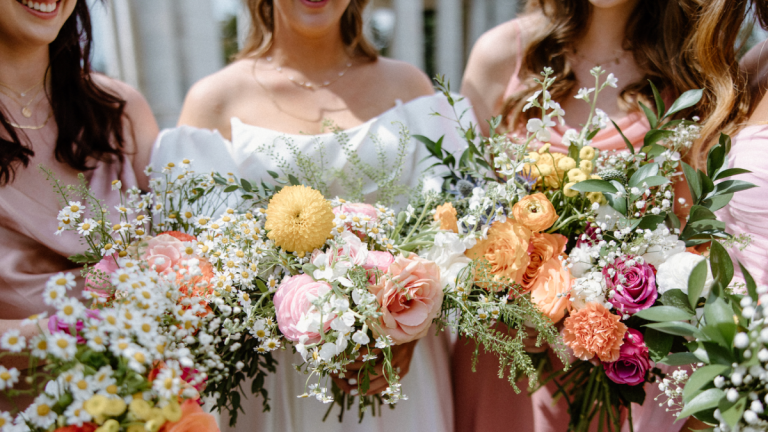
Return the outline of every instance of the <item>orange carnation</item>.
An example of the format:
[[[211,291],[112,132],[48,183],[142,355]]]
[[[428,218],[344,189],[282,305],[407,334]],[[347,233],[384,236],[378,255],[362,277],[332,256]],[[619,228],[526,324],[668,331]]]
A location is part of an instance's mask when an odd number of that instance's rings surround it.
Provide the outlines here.
[[[528,250],[531,233],[528,229],[510,218],[503,223],[499,222],[493,223],[485,240],[478,241],[474,247],[467,251],[466,255],[472,259],[484,259],[489,262],[494,279],[500,281],[505,278],[510,279],[515,282],[520,283],[530,261]]]
[[[571,314],[565,321],[565,326],[563,334],[564,341],[573,351],[575,356],[582,360],[588,360],[597,355],[602,362],[613,362],[619,359],[620,350],[627,327],[621,322],[619,316],[611,313],[601,304],[593,302],[588,304],[583,308]]]
[[[188,399],[180,406],[182,417],[178,422],[166,422],[158,432],[220,432],[215,418],[210,414],[203,411],[198,403],[192,399]]]
[[[565,236],[557,234],[534,233],[531,238],[529,248],[530,262],[522,278],[521,284],[526,291],[530,290],[536,280],[541,272],[542,265],[553,258],[557,259],[558,256],[564,252],[567,241]]]
[[[453,233],[458,233],[457,215],[457,210],[453,206],[451,202],[443,204],[437,207],[434,216],[434,220],[440,222],[440,229],[455,232]]]
[[[556,256],[548,260],[541,266],[539,275],[532,286],[531,295],[532,302],[538,307],[540,311],[554,322],[559,322],[565,315],[566,311],[570,309],[570,302],[568,294],[571,287],[572,280],[569,270],[563,266],[558,257]]]
[[[547,197],[542,193],[537,193],[525,197],[513,206],[512,211],[515,220],[533,232],[539,232],[551,227],[558,218],[558,216],[553,206]]]

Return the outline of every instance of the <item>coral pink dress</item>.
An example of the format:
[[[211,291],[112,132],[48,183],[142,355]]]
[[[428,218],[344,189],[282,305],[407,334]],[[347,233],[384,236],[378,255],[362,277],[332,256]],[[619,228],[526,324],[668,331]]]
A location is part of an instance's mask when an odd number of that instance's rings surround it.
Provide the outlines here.
[[[510,430],[548,432],[566,432],[570,420],[565,399],[552,400],[557,387],[552,383],[530,395],[526,391],[528,383],[526,379],[517,384],[523,392],[516,394],[507,380],[498,378],[498,361],[495,356],[480,349],[479,360],[476,373],[472,373],[472,361],[475,345],[460,339],[455,345],[452,360],[452,376],[454,383],[454,409],[455,431],[505,432]],[[633,405],[633,422],[635,431],[678,432],[684,422],[675,423],[675,417],[667,412],[653,399],[659,392],[656,384],[647,384],[645,388],[648,395],[643,406]],[[633,112],[616,122],[629,141],[637,148],[642,146],[644,136],[650,128],[646,118],[640,112]],[[615,128],[609,127],[599,132],[592,140],[592,146],[600,150],[621,150],[626,148],[624,140]],[[567,153],[568,148],[562,142],[562,136],[570,127],[558,123],[551,133],[551,151]],[[518,57],[517,65],[504,94],[504,101],[522,87],[518,77],[522,63]],[[518,52],[522,52],[522,42],[518,36]],[[627,423],[623,429],[629,430]]]
[[[750,182],[759,187],[735,193],[733,198],[727,206],[717,212],[718,218],[726,223],[726,231],[736,236],[743,234],[751,236],[752,242],[742,251],[735,247],[728,251],[734,260],[736,278],[744,279],[736,260],[745,266],[758,285],[768,285],[768,225],[765,220],[768,210],[764,194],[768,187],[768,137],[768,124],[747,126],[734,137],[729,160],[729,168],[735,167],[750,170],[752,173],[735,176],[734,179]]]
[[[69,261],[67,257],[84,251],[86,246],[81,244],[79,234],[72,232],[66,232],[56,236],[57,214],[64,204],[44,175],[36,166],[40,165],[52,169],[62,184],[78,184],[77,172],[55,160],[52,146],[42,146],[37,144],[33,147],[35,154],[26,168],[18,167],[14,181],[0,188],[0,320],[19,320],[44,311],[55,312],[54,308],[44,305],[42,295],[48,278],[59,272],[72,272],[79,282],[77,288],[68,294],[74,298],[81,298],[79,291],[82,287],[79,266]],[[124,188],[135,186],[136,180],[130,158],[126,156],[124,164],[97,162],[95,169],[85,173],[88,183],[97,197],[104,200],[104,205],[112,211],[119,202],[119,195],[111,190],[111,181],[121,179]],[[4,397],[0,396],[0,410],[6,411],[12,407]]]

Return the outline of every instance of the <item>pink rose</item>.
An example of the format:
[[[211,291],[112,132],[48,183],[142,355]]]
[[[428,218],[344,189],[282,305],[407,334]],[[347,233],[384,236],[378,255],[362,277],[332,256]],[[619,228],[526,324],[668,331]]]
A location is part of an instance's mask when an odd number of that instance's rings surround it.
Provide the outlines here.
[[[311,301],[328,293],[331,288],[327,282],[316,282],[309,275],[303,274],[287,278],[280,284],[274,298],[274,303],[276,311],[276,317],[279,329],[287,339],[295,343],[299,343],[302,336],[308,336],[304,343],[308,344],[320,342],[321,337],[320,332],[320,312],[312,305]],[[335,316],[327,313],[323,315],[324,320],[322,324],[324,329],[328,330]]]
[[[418,257],[410,258],[400,256],[395,259],[377,285],[369,286],[369,291],[375,295],[381,308],[380,327],[376,331],[389,335],[396,344],[403,344],[420,338],[426,335],[433,320],[439,313],[443,298],[443,292],[440,282],[440,271],[436,263]]]
[[[629,259],[617,259],[614,264],[603,268],[603,274],[608,290],[615,290],[615,295],[608,301],[615,306],[617,311],[623,314],[634,314],[642,310],[647,309],[654,305],[658,296],[655,278],[656,269],[645,261],[641,264],[636,262],[631,267],[628,263]]]
[[[371,205],[363,203],[348,203],[334,208],[333,209],[334,214],[341,214],[354,215],[365,216],[370,217],[372,221],[376,221],[378,218],[377,210]]]
[[[109,293],[107,291],[110,287],[109,279],[110,275],[114,273],[119,268],[117,264],[118,254],[116,253],[109,256],[104,257],[92,268],[95,270],[99,270],[107,275],[104,277],[96,277],[94,273],[89,273],[85,280],[85,291],[89,291],[96,292],[101,297],[109,297]]]
[[[620,356],[615,362],[607,363],[603,363],[606,375],[613,381],[619,384],[640,385],[645,381],[646,373],[651,367],[651,362],[649,358],[649,350],[645,344],[642,333],[634,329],[628,329],[625,335],[623,344],[620,349]]]
[[[162,273],[172,271],[173,267],[179,264],[182,258],[183,242],[169,234],[161,234],[149,240],[147,247],[142,258],[147,261],[149,265],[154,267],[158,273]]]
[[[367,259],[363,267],[368,270],[369,277],[369,281],[372,285],[376,283],[376,275],[374,270],[379,270],[382,272],[386,272],[395,260],[394,256],[388,252],[372,251],[368,253]]]

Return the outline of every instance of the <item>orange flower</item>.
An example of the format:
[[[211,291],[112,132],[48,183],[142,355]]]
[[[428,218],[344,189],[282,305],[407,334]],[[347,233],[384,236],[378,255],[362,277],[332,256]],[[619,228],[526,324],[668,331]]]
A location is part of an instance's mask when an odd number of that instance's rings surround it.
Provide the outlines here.
[[[534,232],[539,232],[551,227],[553,223],[557,220],[558,216],[553,206],[547,197],[542,193],[537,193],[525,197],[513,206],[512,213],[516,221],[522,224],[527,228]]]
[[[564,252],[567,241],[565,236],[557,234],[534,233],[531,238],[529,248],[530,262],[522,278],[521,284],[527,292],[533,285],[541,272],[542,265],[553,258],[557,259],[558,256]]]
[[[169,422],[165,424],[160,428],[159,432],[220,432],[215,419],[212,415],[204,412],[196,401],[188,399],[181,406],[182,418],[177,422]]]
[[[458,234],[457,211],[450,202],[444,204],[437,207],[434,216],[434,220],[440,222],[440,229],[454,232]]]
[[[614,362],[620,357],[620,350],[627,327],[621,322],[619,316],[611,313],[600,303],[589,303],[583,308],[575,312],[565,320],[565,326],[563,334],[564,342],[573,350],[575,355],[582,360],[588,360],[597,355],[602,362]]]
[[[53,432],[92,432],[96,430],[98,426],[92,423],[85,423],[81,426],[65,426],[57,429]]]
[[[466,255],[472,259],[485,259],[489,262],[494,279],[501,281],[504,277],[520,283],[530,261],[528,250],[531,232],[523,226],[510,218],[503,223],[497,222],[493,223],[485,240],[478,241],[474,247],[466,252]]]
[[[531,300],[539,309],[542,313],[551,319],[555,323],[559,321],[565,316],[565,312],[570,309],[570,302],[567,294],[571,287],[571,279],[570,272],[562,264],[556,255],[544,263],[540,268],[540,274],[534,282],[532,286],[531,295]]]
[[[197,240],[195,236],[177,231],[167,231],[162,233],[158,235],[166,234],[171,236],[183,242],[190,242],[195,241]]]

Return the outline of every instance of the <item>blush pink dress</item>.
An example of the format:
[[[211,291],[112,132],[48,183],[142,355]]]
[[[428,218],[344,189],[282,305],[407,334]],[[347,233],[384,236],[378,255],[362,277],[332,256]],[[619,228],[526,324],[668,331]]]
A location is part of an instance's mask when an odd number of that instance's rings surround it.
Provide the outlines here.
[[[68,260],[69,256],[86,250],[76,232],[66,232],[59,235],[54,234],[57,228],[57,214],[64,204],[44,175],[37,167],[41,165],[54,170],[62,184],[78,184],[77,172],[55,160],[52,146],[34,145],[35,154],[26,168],[19,167],[12,182],[0,187],[0,320],[19,320],[44,311],[55,314],[55,309],[44,305],[42,295],[48,278],[59,272],[72,272],[78,280],[78,287],[68,295],[79,299],[82,282],[78,266]],[[93,191],[114,214],[114,207],[119,204],[119,195],[111,190],[112,180],[120,179],[124,189],[137,185],[130,158],[126,156],[124,164],[117,163],[111,164],[98,162],[95,169],[85,173],[88,182]],[[0,410],[5,411],[13,407],[8,401],[0,395]]]
[[[743,280],[742,273],[736,261],[745,266],[758,285],[768,285],[768,225],[766,219],[768,208],[764,195],[768,185],[768,124],[747,126],[734,137],[729,160],[729,169],[734,167],[750,170],[752,173],[739,175],[732,178],[753,183],[759,187],[735,193],[729,204],[717,212],[718,219],[726,222],[726,231],[735,236],[743,234],[751,236],[751,242],[743,251],[735,247],[728,251],[734,260],[736,278]]]
[[[498,360],[494,355],[480,351],[476,374],[471,371],[473,354],[475,347],[474,343],[459,339],[455,345],[452,360],[452,376],[454,384],[454,407],[455,431],[505,432],[511,430],[545,432],[566,432],[570,418],[565,400],[560,398],[555,402],[553,395],[557,389],[553,382],[530,395],[526,391],[528,383],[525,379],[517,384],[523,391],[517,395],[507,380],[498,378]],[[634,431],[675,432],[679,431],[684,422],[675,423],[675,418],[654,400],[658,392],[657,384],[646,384],[647,399],[643,406],[632,405]],[[650,128],[646,118],[640,112],[633,112],[616,122],[635,149],[642,146],[644,136]],[[611,126],[601,131],[593,138],[592,146],[600,150],[621,150],[627,147],[617,130]],[[567,153],[568,148],[562,142],[563,134],[571,127],[558,124],[551,132],[551,151]],[[519,78],[521,62],[518,57],[517,65],[504,94],[504,101],[522,87]],[[518,52],[523,52],[523,42],[518,38]],[[549,355],[555,360],[553,364],[560,364],[555,355]],[[622,431],[630,431],[626,421]],[[518,27],[518,36],[522,33]]]

